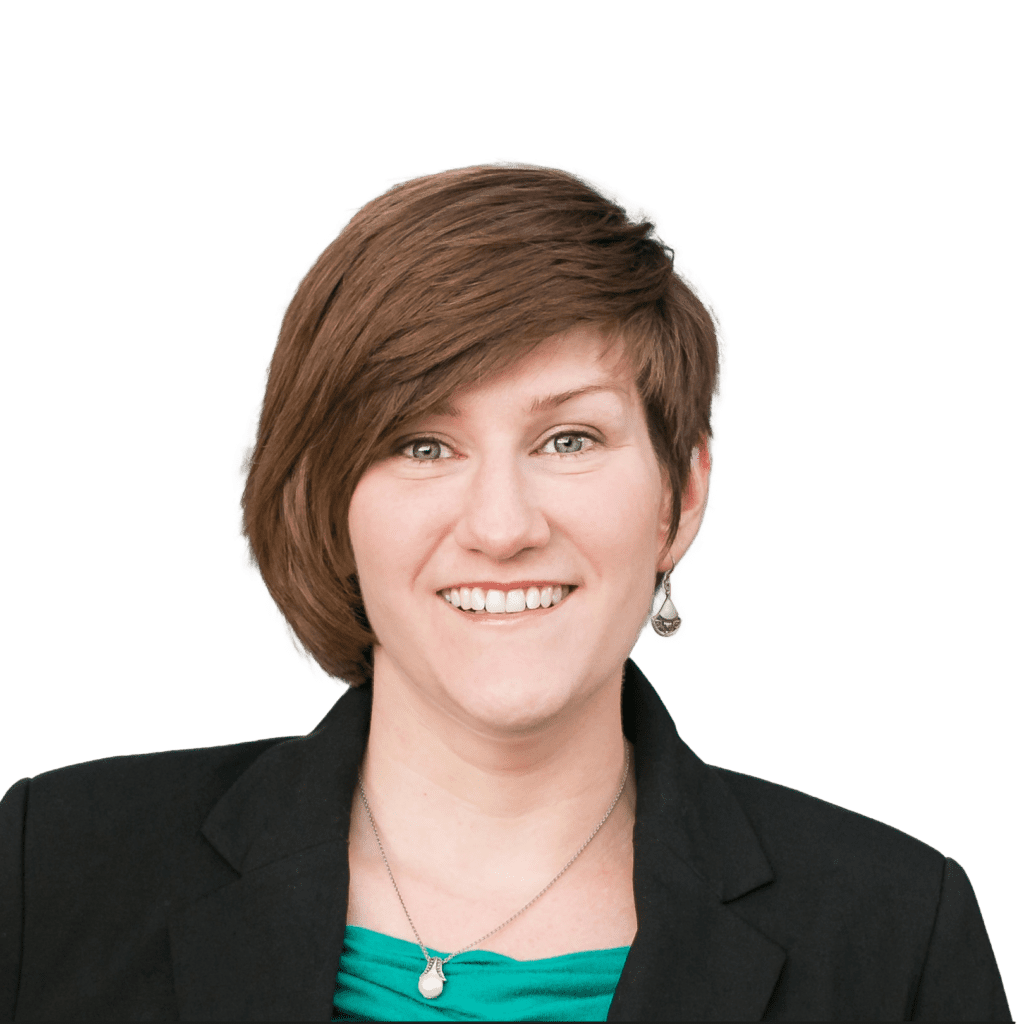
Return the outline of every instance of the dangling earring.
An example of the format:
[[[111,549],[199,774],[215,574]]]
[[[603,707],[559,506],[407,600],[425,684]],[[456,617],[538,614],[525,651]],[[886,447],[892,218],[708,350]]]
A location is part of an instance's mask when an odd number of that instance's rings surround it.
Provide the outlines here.
[[[672,567],[663,579],[663,585],[665,600],[658,611],[651,620],[652,627],[658,635],[666,637],[671,636],[680,628],[681,620],[671,598],[670,576],[674,568],[674,558]]]

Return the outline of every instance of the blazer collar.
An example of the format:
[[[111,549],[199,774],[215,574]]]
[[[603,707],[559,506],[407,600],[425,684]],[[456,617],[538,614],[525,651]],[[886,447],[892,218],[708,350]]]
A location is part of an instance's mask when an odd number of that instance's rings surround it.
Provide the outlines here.
[[[773,872],[756,835],[738,802],[716,771],[702,762],[679,737],[672,719],[656,692],[632,660],[626,662],[623,691],[623,729],[635,747],[637,800],[634,834],[634,891],[639,926],[609,1011],[608,1020],[761,1020],[785,959],[785,950],[745,922],[729,904],[773,881]]]
[[[372,692],[368,686],[346,691],[311,734],[274,743],[235,781],[206,817],[201,834],[240,877],[173,914],[169,928],[181,1019],[329,1020],[347,914],[348,876],[347,844],[352,797],[369,730]],[[755,833],[725,783],[680,740],[668,711],[631,659],[624,671],[623,728],[636,750],[637,809],[634,836],[634,886],[639,926],[607,1019],[760,1019],[786,956],[780,947],[743,921],[728,904],[772,880],[773,874]]]

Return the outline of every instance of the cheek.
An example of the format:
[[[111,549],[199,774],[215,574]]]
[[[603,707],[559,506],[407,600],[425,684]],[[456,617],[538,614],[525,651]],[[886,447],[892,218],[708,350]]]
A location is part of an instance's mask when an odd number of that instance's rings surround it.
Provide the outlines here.
[[[358,571],[365,586],[383,575],[388,575],[398,556],[398,547],[406,533],[399,528],[400,513],[384,479],[378,478],[370,471],[361,479],[352,496],[348,514],[348,529]]]
[[[383,466],[375,466],[366,471],[354,489],[348,512],[350,534],[355,542],[357,537],[364,540],[375,539],[393,529],[395,524],[408,517],[410,510],[404,507],[408,502],[407,490],[397,485]]]
[[[615,595],[616,607],[643,606],[654,586],[657,557],[660,496],[646,473],[636,473],[616,476],[613,486],[606,483],[572,494],[571,507],[568,502],[562,505],[559,528],[578,549],[602,585]]]
[[[362,478],[355,489],[349,506],[348,521],[349,534],[364,595],[368,605],[383,601],[408,582],[422,563],[431,533],[428,520],[432,514],[430,506],[422,501],[410,503],[407,496],[385,476],[376,476],[371,471]]]
[[[349,505],[347,523],[350,540],[356,559],[358,569],[366,559],[368,554],[374,547],[373,525],[374,521],[372,510],[374,503],[373,487],[372,482],[368,482],[368,477],[364,475],[355,488]]]
[[[635,554],[655,545],[660,507],[661,495],[649,474],[638,471],[630,474],[620,474],[602,479],[585,494],[575,496],[574,518],[579,525],[579,529],[610,552]]]

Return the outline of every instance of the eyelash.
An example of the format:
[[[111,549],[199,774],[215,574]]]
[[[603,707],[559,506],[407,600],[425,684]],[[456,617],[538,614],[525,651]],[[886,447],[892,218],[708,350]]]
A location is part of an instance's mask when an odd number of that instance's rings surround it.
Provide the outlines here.
[[[562,431],[551,435],[547,438],[541,447],[545,447],[549,443],[554,440],[567,437],[573,438],[580,437],[589,439],[596,445],[600,443],[598,439],[590,433],[585,431]],[[419,444],[428,443],[435,443],[443,447],[450,447],[438,438],[428,436],[415,438],[402,444],[396,453],[402,455],[411,448]],[[586,454],[593,450],[593,446],[578,452],[561,453],[557,452],[553,454],[560,458],[575,458]],[[415,459],[410,456],[406,456],[408,461],[427,463],[445,461],[444,459]]]

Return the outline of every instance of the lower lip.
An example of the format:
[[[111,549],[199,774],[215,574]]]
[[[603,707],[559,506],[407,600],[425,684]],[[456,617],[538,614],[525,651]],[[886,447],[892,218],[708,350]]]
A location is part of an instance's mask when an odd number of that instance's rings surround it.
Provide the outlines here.
[[[503,622],[514,623],[523,622],[530,618],[541,618],[561,608],[575,593],[579,587],[575,587],[556,604],[545,608],[530,609],[519,612],[509,613],[489,613],[484,611],[468,612],[454,606],[441,595],[437,595],[445,605],[462,618],[467,620],[495,624]]]

